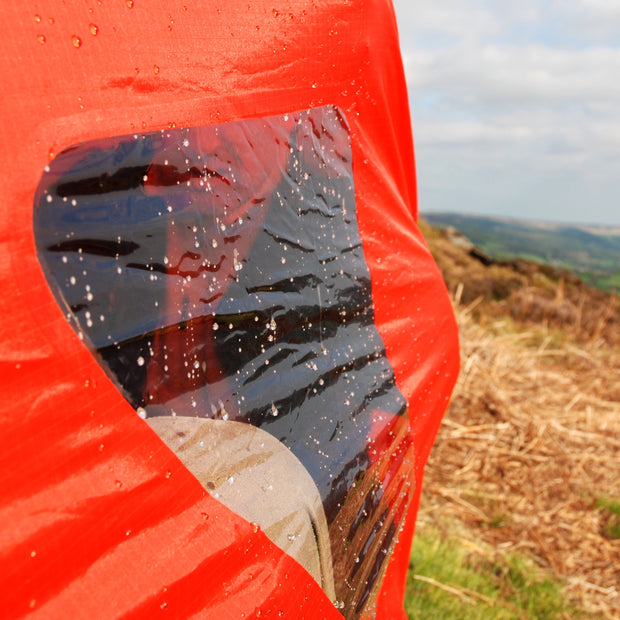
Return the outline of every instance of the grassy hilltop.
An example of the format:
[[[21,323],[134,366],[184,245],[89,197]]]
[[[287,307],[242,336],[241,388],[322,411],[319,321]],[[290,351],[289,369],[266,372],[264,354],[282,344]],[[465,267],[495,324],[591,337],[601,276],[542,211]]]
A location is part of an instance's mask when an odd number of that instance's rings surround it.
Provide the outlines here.
[[[435,229],[420,223],[451,294],[460,328],[462,364],[460,378],[429,461],[410,569],[406,606],[410,618],[515,619],[620,618],[620,306],[615,297],[589,286],[575,276],[547,265],[522,259],[495,260],[454,232]]]
[[[496,259],[519,257],[573,272],[586,282],[608,292],[620,290],[620,228],[616,227],[568,225],[446,213],[429,213],[424,216],[428,223],[441,228],[452,226],[484,251],[487,255]]]

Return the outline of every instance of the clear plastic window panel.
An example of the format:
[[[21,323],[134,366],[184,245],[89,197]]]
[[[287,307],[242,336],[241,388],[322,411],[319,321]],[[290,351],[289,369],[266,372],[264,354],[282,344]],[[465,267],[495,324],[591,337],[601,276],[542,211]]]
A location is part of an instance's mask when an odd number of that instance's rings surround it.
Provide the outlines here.
[[[39,257],[51,287],[69,321],[129,403],[212,494],[252,523],[306,568],[348,619],[370,613],[411,493],[413,458],[405,400],[399,391],[374,320],[370,277],[357,224],[352,155],[348,126],[340,110],[329,106],[282,116],[108,138],[77,145],[59,154],[44,171],[34,203],[34,227]]]

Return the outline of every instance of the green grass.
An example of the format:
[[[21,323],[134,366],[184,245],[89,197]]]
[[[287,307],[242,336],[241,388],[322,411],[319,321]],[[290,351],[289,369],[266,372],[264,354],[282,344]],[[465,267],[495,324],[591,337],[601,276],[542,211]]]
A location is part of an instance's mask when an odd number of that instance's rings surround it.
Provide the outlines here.
[[[561,584],[540,572],[527,558],[517,555],[501,556],[497,554],[491,560],[477,551],[473,551],[456,539],[445,538],[437,529],[417,532],[412,553],[405,602],[405,608],[410,620],[422,619],[443,620],[502,620],[531,619],[560,620],[564,618],[579,618],[562,597]]]
[[[616,540],[620,539],[620,501],[618,501],[608,497],[601,497],[596,502],[596,507],[603,509],[605,519],[603,527],[603,535],[610,540]]]
[[[620,292],[620,271],[616,271],[612,273],[606,274],[598,272],[581,272],[578,274],[586,283],[596,287],[607,292]]]

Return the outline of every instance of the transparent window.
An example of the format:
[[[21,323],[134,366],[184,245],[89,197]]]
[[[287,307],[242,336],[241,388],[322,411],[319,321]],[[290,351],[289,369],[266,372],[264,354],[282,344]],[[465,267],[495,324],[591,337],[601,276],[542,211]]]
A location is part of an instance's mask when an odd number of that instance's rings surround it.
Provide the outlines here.
[[[349,619],[372,609],[376,592],[410,495],[409,478],[413,460],[405,406],[374,323],[370,278],[357,225],[349,130],[340,110],[329,106],[282,116],[110,138],[77,145],[56,156],[43,175],[34,204],[34,226],[39,256],[50,285],[72,325],[137,412],[215,496],[261,528],[272,540],[304,565]]]

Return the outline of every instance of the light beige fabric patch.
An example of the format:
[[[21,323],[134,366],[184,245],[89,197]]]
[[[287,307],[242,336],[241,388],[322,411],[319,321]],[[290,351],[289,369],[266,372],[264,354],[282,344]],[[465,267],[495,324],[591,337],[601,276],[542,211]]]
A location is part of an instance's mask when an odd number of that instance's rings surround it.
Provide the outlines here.
[[[312,478],[294,454],[273,436],[257,427],[240,422],[178,416],[159,416],[146,419],[149,425],[201,483],[209,493],[246,520],[259,525],[271,541],[296,560],[307,570],[332,600],[336,599],[328,529],[320,494]]]

